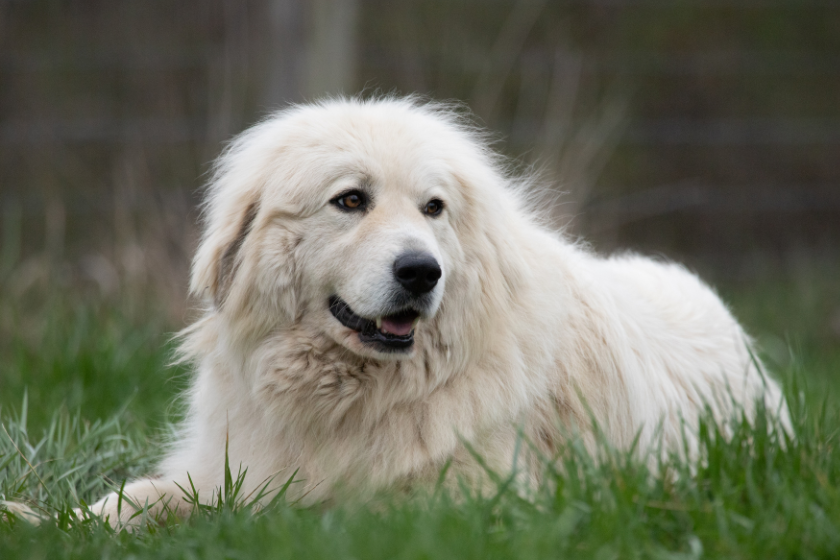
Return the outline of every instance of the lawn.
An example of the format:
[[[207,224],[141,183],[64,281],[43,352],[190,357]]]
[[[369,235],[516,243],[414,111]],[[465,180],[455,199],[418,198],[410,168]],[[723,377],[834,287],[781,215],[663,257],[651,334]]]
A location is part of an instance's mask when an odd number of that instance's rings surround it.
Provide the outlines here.
[[[501,472],[496,493],[478,497],[466,491],[455,496],[442,493],[397,499],[384,496],[373,505],[356,504],[304,509],[278,502],[259,513],[229,495],[212,511],[201,511],[188,521],[152,525],[138,532],[116,534],[96,520],[75,521],[67,513],[69,508],[96,499],[107,489],[152,467],[169,425],[180,414],[176,395],[186,382],[187,370],[167,367],[173,324],[151,308],[128,316],[119,301],[80,295],[71,290],[0,297],[0,495],[46,508],[56,516],[38,528],[16,519],[0,521],[0,558],[331,558],[375,559],[380,558],[837,558],[840,554],[840,456],[836,448],[840,417],[837,394],[840,372],[840,286],[836,266],[810,266],[805,270],[771,274],[764,280],[722,285],[721,293],[762,345],[764,359],[784,382],[794,416],[795,438],[790,440],[762,426],[740,425],[731,439],[719,438],[714,425],[706,425],[701,460],[691,466],[673,460],[653,472],[628,456],[605,449],[608,459],[595,463],[578,447],[570,446],[547,468],[546,485],[528,496],[515,491]]]

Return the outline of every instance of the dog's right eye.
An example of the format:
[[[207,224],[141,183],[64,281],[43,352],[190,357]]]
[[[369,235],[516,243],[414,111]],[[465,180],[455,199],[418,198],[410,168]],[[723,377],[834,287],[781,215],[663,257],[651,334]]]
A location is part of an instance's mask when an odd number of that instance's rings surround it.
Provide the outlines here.
[[[367,196],[361,191],[357,190],[353,190],[341,194],[329,201],[343,210],[348,211],[355,211],[364,210],[367,205]]]

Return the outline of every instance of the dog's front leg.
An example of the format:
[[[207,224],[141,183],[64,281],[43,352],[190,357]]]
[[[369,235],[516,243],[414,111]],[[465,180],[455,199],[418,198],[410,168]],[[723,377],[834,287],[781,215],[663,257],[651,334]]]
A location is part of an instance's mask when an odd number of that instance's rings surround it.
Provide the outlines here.
[[[174,482],[160,479],[141,479],[125,485],[120,491],[109,494],[90,506],[89,512],[102,518],[114,528],[137,528],[148,522],[156,523],[164,520],[172,514],[182,518],[189,515],[193,505],[187,501],[185,491]],[[81,509],[76,509],[77,515],[85,515]]]

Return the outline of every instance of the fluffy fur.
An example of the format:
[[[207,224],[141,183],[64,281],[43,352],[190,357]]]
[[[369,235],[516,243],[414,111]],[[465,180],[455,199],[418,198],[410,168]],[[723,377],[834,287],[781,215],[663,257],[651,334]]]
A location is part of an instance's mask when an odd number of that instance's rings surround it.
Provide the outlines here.
[[[537,450],[552,455],[575,429],[590,446],[595,441],[593,419],[611,444],[627,449],[638,435],[641,453],[681,449],[685,425],[689,451],[696,446],[695,425],[706,404],[722,422],[739,406],[752,415],[756,399],[785,415],[781,392],[751,357],[749,339],[716,294],[683,267],[633,255],[602,258],[542,226],[524,202],[520,179],[510,176],[478,132],[447,107],[409,99],[333,100],[283,110],[239,136],[222,155],[206,195],[203,235],[193,264],[191,290],[207,303],[203,317],[183,332],[183,356],[196,364],[186,420],[160,466],[158,477],[128,483],[124,494],[140,504],[155,504],[163,495],[173,509],[184,508],[178,484],[189,488],[188,474],[204,500],[223,484],[226,441],[231,464],[248,467],[247,491],[269,480],[281,482],[299,468],[293,494],[308,503],[435,481],[443,464],[451,460],[450,474],[480,484],[484,471],[472,458],[465,441],[495,470],[510,471],[520,429]],[[439,261],[443,275],[424,303],[409,352],[386,352],[365,344],[328,311],[328,298],[339,295],[359,316],[373,318],[394,311],[391,271],[395,257],[405,250],[422,250]],[[372,202],[365,212],[346,212],[336,206],[334,198],[349,189],[363,189]],[[112,494],[93,506],[93,511],[117,519],[117,497]],[[540,467],[527,459],[521,471],[524,484],[538,483]],[[423,214],[423,206],[432,198],[445,203],[440,217]],[[134,512],[123,503],[123,521]]]

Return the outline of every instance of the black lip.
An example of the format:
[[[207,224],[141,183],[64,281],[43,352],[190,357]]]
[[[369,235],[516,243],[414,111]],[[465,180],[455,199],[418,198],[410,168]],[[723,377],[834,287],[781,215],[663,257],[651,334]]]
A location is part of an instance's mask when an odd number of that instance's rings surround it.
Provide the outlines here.
[[[407,350],[414,344],[414,331],[404,336],[400,336],[382,333],[377,327],[374,320],[364,318],[354,313],[348,304],[337,296],[330,296],[329,301],[329,309],[335,318],[346,327],[358,332],[361,343],[374,346],[383,351],[391,352]]]

